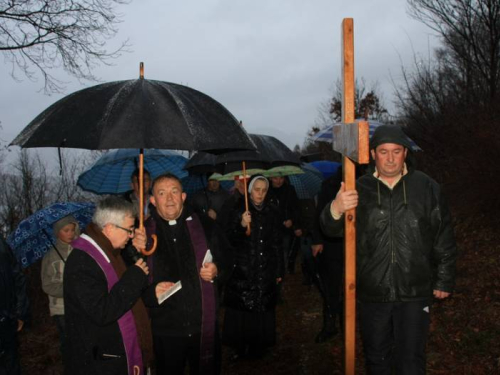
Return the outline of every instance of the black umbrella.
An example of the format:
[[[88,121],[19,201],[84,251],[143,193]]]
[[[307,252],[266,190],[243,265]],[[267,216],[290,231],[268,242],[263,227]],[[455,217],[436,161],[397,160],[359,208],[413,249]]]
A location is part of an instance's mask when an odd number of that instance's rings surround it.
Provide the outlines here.
[[[293,165],[300,166],[300,158],[288,148],[283,142],[272,136],[256,134],[250,134],[250,137],[256,146],[256,150],[244,150],[222,153],[216,157],[216,167],[218,172],[224,175],[233,172],[242,170],[241,162],[245,160],[247,170],[256,168],[267,169],[287,165]]]
[[[141,78],[134,80],[118,81],[98,85],[78,91],[59,100],[39,115],[17,136],[11,144],[23,147],[64,147],[90,149],[141,148],[200,150],[219,153],[230,150],[244,149],[251,150],[255,148],[245,131],[233,115],[221,104],[205,94],[188,87],[172,83]]]
[[[274,137],[266,135],[254,134],[250,134],[250,137],[256,146],[256,150],[244,150],[222,153],[215,157],[216,172],[226,175],[230,173],[236,175],[243,174],[243,179],[245,191],[245,204],[246,210],[248,210],[247,181],[247,170],[268,169],[276,167],[289,165],[300,166],[300,158],[295,154],[283,143]],[[190,165],[193,169],[196,165],[193,161]],[[247,229],[247,235],[250,235],[250,226]],[[188,162],[185,167],[186,168],[190,162]]]
[[[140,176],[141,206],[143,193],[142,177],[144,148],[191,150],[200,150],[218,153],[230,150],[242,149],[251,150],[255,148],[250,138],[233,115],[221,104],[205,94],[185,86],[167,82],[144,79],[142,62],[140,78],[136,80],[118,81],[94,86],[71,94],[56,102],[35,118],[11,143],[25,148],[34,147],[64,147],[89,149],[140,148]],[[141,228],[143,223],[143,210],[140,206],[140,222]]]
[[[184,166],[183,170],[184,169],[189,172],[190,175],[194,175],[211,174],[215,172],[216,156],[212,154],[201,151],[193,155]]]

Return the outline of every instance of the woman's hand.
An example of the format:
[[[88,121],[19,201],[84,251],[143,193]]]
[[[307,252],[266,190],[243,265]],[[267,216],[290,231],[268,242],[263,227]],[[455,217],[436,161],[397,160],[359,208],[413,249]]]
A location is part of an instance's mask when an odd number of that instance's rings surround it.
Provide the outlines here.
[[[242,214],[241,226],[243,227],[247,227],[251,222],[251,215],[250,211],[247,211]]]

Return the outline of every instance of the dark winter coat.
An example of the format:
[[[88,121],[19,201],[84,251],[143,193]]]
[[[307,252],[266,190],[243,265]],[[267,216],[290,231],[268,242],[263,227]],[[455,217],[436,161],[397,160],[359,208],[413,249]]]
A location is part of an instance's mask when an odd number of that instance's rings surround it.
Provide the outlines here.
[[[118,375],[127,374],[127,362],[124,345],[118,323],[118,319],[131,309],[140,296],[147,283],[147,277],[139,267],[129,267],[109,292],[107,279],[103,271],[93,258],[83,251],[75,248],[69,256],[65,267],[64,284],[65,317],[67,337],[66,343],[68,356],[65,362],[65,373],[73,375],[108,374],[114,374]],[[112,355],[117,357],[103,357],[102,354]]]
[[[425,300],[432,297],[434,289],[451,293],[454,285],[456,257],[457,253],[450,213],[439,185],[424,173],[410,169],[391,190],[370,173],[358,179],[356,188],[359,195],[359,202],[356,213],[357,227],[357,286],[358,298],[362,301],[380,302]],[[321,216],[321,225],[326,234],[332,236],[342,234],[345,220],[334,220],[330,212],[330,203],[324,209]]]
[[[284,267],[283,262],[282,235],[280,229],[281,224],[279,214],[275,206],[267,203],[260,212],[250,203],[249,208],[252,219],[250,237],[245,234],[246,228],[241,226],[241,220],[242,214],[245,210],[244,202],[240,201],[239,205],[234,208],[230,216],[226,233],[233,250],[234,268],[225,290],[225,306],[243,311],[256,312],[262,312],[271,310],[275,307],[277,295],[276,279],[282,277]]]
[[[3,238],[0,237],[0,319],[4,318],[15,321],[15,325],[17,328],[17,320],[27,321],[29,310],[29,305],[26,290],[26,280],[21,268],[13,253]]]
[[[298,198],[294,187],[286,181],[280,188],[273,188],[271,183],[266,200],[274,205],[278,208],[280,217],[280,224],[281,222],[280,230],[283,232],[291,231],[291,229],[300,229],[300,225],[298,203]],[[288,229],[283,225],[283,221],[292,220],[292,228]]]
[[[205,188],[197,192],[189,199],[189,203],[193,211],[201,215],[207,215],[209,209],[213,209],[218,216],[225,202],[230,196],[229,192],[221,188],[215,192],[209,190]]]
[[[29,307],[26,289],[26,280],[21,268],[14,255],[3,238],[0,237],[0,373],[4,373],[15,374],[20,373],[17,351],[17,335],[18,319],[24,322],[28,319]]]
[[[150,234],[149,228],[154,228],[158,239],[157,249],[153,255],[148,258],[150,273],[151,284],[144,293],[143,299],[150,312],[153,335],[175,337],[187,337],[191,335],[197,335],[201,333],[202,306],[199,269],[197,268],[195,255],[186,221],[190,217],[190,213],[186,207],[180,217],[176,220],[177,224],[171,225],[162,219],[155,210],[145,224]],[[227,278],[231,262],[228,258],[228,245],[223,234],[213,220],[206,217],[199,217],[204,230],[208,247],[212,251],[213,261],[217,267],[218,275],[214,283],[216,287]],[[155,286],[162,281],[176,282],[181,280],[182,288],[159,306],[155,293]]]

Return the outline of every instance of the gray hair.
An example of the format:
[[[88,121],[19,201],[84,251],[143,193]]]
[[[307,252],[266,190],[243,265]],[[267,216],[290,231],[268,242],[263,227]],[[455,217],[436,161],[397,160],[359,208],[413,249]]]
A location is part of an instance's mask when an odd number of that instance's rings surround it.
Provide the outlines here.
[[[127,216],[135,218],[137,216],[135,208],[132,203],[125,200],[125,199],[113,196],[110,196],[100,201],[97,206],[94,214],[92,218],[92,222],[102,229],[103,229],[106,224],[120,225]]]

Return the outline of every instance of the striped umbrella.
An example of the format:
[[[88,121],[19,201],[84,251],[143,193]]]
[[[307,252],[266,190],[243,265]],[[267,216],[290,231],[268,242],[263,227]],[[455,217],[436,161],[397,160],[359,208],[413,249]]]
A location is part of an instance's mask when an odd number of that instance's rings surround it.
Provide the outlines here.
[[[89,191],[98,194],[119,194],[131,190],[131,175],[138,166],[139,149],[118,149],[105,154],[90,168],[79,176],[77,183],[83,190]],[[183,168],[188,159],[175,151],[152,149],[146,149],[144,152],[144,169],[148,171],[153,179],[163,173],[170,172],[181,179],[189,174]]]

